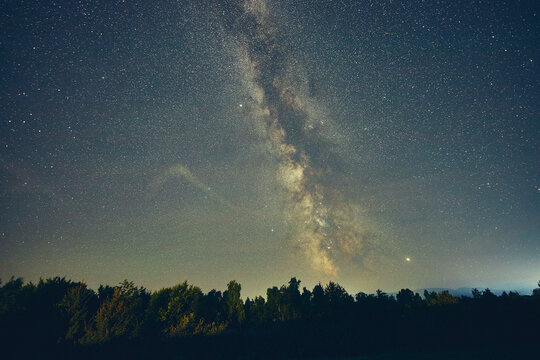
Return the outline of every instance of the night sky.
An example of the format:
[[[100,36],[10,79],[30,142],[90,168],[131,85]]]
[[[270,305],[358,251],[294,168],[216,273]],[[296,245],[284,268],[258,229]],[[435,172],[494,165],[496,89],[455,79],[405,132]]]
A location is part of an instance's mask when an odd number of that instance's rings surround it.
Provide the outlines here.
[[[287,1],[270,0],[126,1],[2,1],[0,9],[0,277],[5,281],[12,275],[35,281],[41,277],[64,275],[95,287],[101,283],[115,284],[126,278],[153,290],[187,280],[205,289],[222,288],[233,278],[242,284],[244,296],[263,295],[268,286],[284,284],[294,275],[310,288],[318,282],[337,281],[350,292],[407,288],[472,286],[510,289],[535,286],[540,277],[540,86],[539,81],[540,3],[536,1]]]

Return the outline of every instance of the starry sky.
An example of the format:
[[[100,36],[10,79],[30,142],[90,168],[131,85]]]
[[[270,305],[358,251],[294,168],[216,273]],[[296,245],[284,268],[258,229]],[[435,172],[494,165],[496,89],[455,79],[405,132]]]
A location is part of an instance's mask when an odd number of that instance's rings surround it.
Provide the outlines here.
[[[27,281],[60,274],[96,287],[100,283],[114,284],[126,278],[153,290],[187,280],[207,290],[224,287],[231,278],[242,283],[244,296],[263,294],[268,286],[282,284],[295,275],[308,287],[334,279],[351,292],[407,288],[473,286],[499,288],[534,287],[540,276],[540,87],[538,74],[540,34],[538,1],[290,1],[264,0],[142,1],[99,1],[6,1],[0,8],[0,277],[23,276]]]

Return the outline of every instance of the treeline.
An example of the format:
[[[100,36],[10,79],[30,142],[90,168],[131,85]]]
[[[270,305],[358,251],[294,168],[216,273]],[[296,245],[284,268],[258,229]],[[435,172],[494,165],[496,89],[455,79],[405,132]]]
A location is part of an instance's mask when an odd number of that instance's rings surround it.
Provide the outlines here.
[[[36,285],[14,277],[0,287],[0,335],[5,349],[12,349],[14,355],[21,350],[19,344],[27,344],[35,349],[67,349],[85,352],[106,348],[112,344],[129,344],[131,350],[152,344],[160,351],[175,351],[173,344],[182,344],[183,354],[188,357],[207,352],[208,356],[222,355],[249,356],[263,349],[265,354],[284,355],[295,357],[351,355],[390,350],[414,350],[430,348],[457,348],[494,345],[539,344],[538,329],[540,325],[540,285],[530,296],[511,292],[497,296],[489,290],[473,290],[470,297],[456,297],[448,292],[424,292],[423,296],[408,289],[403,289],[393,296],[379,290],[374,294],[359,293],[353,296],[337,283],[319,284],[312,289],[300,288],[300,281],[293,277],[285,286],[268,288],[266,295],[244,300],[241,296],[241,285],[235,281],[229,282],[225,291],[212,290],[205,294],[199,287],[184,282],[173,287],[151,292],[126,280],[116,286],[100,286],[96,292],[83,283],[57,277],[39,281]]]

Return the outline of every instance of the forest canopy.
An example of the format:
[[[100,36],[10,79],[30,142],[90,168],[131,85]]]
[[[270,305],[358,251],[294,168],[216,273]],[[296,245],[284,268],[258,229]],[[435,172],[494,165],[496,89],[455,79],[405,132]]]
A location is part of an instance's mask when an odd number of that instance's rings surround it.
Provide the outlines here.
[[[221,337],[250,336],[263,342],[274,342],[276,336],[292,338],[296,345],[291,348],[308,354],[315,348],[318,353],[331,351],[320,344],[333,343],[332,352],[347,354],[383,350],[387,348],[462,347],[492,344],[537,343],[538,339],[534,335],[540,320],[540,282],[529,296],[510,291],[498,296],[488,289],[482,290],[474,289],[470,296],[456,297],[448,291],[416,293],[409,289],[402,289],[396,294],[388,294],[380,290],[374,294],[358,293],[352,296],[338,283],[318,284],[311,290],[301,286],[301,281],[293,277],[287,284],[268,288],[265,296],[242,299],[241,284],[231,280],[224,291],[212,290],[206,293],[199,287],[185,281],[177,285],[152,292],[127,280],[115,286],[102,285],[95,291],[82,282],[75,282],[62,277],[54,277],[34,283],[26,283],[20,278],[11,278],[7,283],[0,283],[0,334],[6,345],[27,341],[44,346],[67,346],[77,349],[118,342],[132,342],[140,340],[159,342],[197,337],[217,339]],[[335,339],[339,339],[339,345],[335,346]]]

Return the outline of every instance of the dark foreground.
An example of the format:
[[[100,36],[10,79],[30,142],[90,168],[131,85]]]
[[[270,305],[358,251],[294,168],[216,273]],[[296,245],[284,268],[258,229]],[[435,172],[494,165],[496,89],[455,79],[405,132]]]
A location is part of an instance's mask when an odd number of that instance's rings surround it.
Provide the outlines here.
[[[152,293],[127,281],[115,287],[105,286],[95,292],[82,283],[75,283],[59,277],[26,285],[19,279],[13,279],[0,287],[0,359],[366,359],[540,359],[540,287],[529,296],[510,292],[497,297],[487,289],[483,291],[474,290],[471,297],[456,298],[447,292],[425,292],[423,297],[405,288],[395,296],[379,291],[375,294],[358,293],[353,297],[337,284],[318,285],[311,291],[305,288],[300,292],[299,281],[294,278],[285,286],[268,288],[267,296],[243,300],[240,296],[241,285],[232,280],[224,293],[213,290],[205,294],[198,287],[184,283]]]
[[[184,341],[148,342],[124,342],[78,347],[69,346],[35,347],[20,348],[11,354],[4,351],[5,359],[185,359],[297,359],[348,360],[428,360],[436,359],[445,360],[474,360],[493,359],[497,360],[536,359],[540,353],[537,346],[524,345],[459,348],[451,347],[438,349],[385,351],[381,349],[370,352],[365,349],[357,348],[345,350],[341,348],[332,348],[334,344],[326,343],[322,346],[316,343],[295,345],[286,339],[279,339],[283,342],[272,343],[275,339],[257,340],[246,338],[239,342],[226,337],[219,340],[215,339],[192,339]],[[363,355],[345,355],[345,353],[355,353]]]

